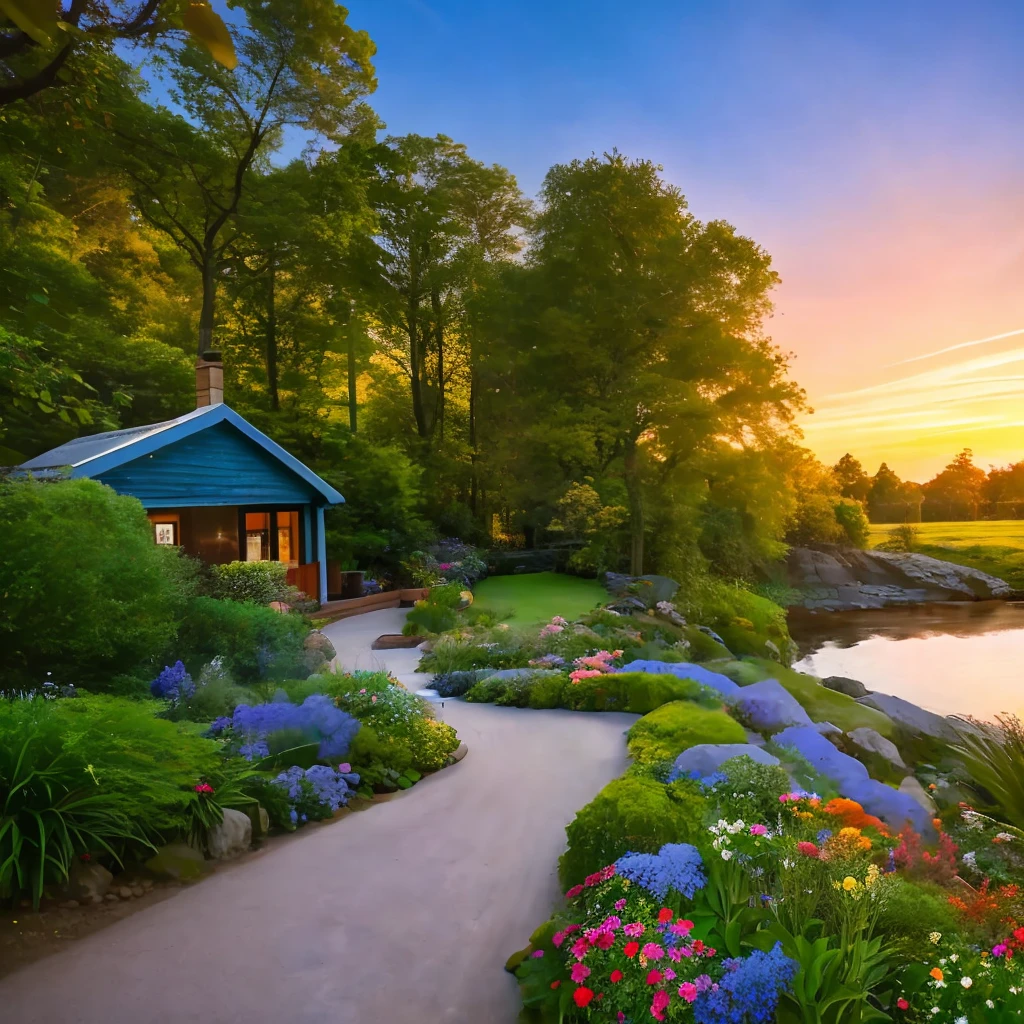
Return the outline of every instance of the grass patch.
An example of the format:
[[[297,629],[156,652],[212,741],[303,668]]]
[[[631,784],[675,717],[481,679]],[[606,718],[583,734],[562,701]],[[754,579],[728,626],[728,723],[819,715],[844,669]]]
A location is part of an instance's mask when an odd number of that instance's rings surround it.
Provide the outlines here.
[[[702,743],[746,743],[746,733],[742,726],[724,711],[702,707],[688,701],[673,701],[659,707],[642,718],[631,727],[628,734],[628,751],[636,762],[645,763],[673,760],[686,749]]]
[[[741,661],[716,663],[706,666],[729,677],[742,686],[770,678],[776,679],[801,705],[815,722],[828,721],[844,732],[863,726],[873,728],[883,736],[892,737],[895,725],[887,716],[877,710],[860,704],[847,695],[824,687],[816,677],[794,671],[767,659],[748,658]]]
[[[941,522],[913,524],[919,538],[914,550],[923,554],[980,570],[1002,579],[1016,589],[1024,591],[1024,520],[1005,520],[1003,521]],[[873,547],[887,539],[889,533],[894,527],[890,524],[875,524],[870,527],[869,546]]]
[[[558,614],[571,622],[609,599],[607,592],[598,581],[550,572],[493,577],[482,580],[474,589],[474,609],[494,613],[502,621],[514,620],[516,626],[540,626]]]

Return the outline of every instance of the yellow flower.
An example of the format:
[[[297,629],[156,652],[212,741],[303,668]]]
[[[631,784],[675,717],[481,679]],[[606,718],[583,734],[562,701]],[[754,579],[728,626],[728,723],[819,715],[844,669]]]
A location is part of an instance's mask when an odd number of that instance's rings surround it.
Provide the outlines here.
[[[868,869],[865,880],[865,885],[870,888],[877,882],[880,876],[880,870],[877,865],[871,864]]]
[[[850,892],[857,888],[858,884],[857,879],[852,876],[847,876],[842,883],[842,887],[846,892]]]
[[[941,938],[941,933],[937,932],[933,932],[929,934],[929,941],[933,944],[938,944]]]

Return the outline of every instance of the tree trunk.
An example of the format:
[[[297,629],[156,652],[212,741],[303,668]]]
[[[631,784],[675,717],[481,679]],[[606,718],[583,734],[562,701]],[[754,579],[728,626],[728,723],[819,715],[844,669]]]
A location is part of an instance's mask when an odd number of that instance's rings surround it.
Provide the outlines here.
[[[437,367],[438,395],[435,416],[435,422],[441,441],[444,437],[445,396],[444,361],[444,336],[443,313],[439,292],[435,287],[431,292],[431,303],[435,328],[435,337],[437,348]]]
[[[408,331],[410,343],[410,369],[413,412],[418,434],[422,438],[428,437],[429,433],[424,409],[422,383],[422,362],[421,339],[418,320],[418,301],[410,297],[408,311]]]
[[[199,325],[198,346],[198,354],[201,358],[208,352],[216,351],[214,343],[214,326],[216,291],[216,275],[215,261],[211,255],[205,255],[202,266],[202,301]]]
[[[468,426],[468,435],[471,464],[470,493],[470,509],[475,518],[479,516],[478,495],[477,438],[476,423],[477,385],[477,376],[471,348],[470,353],[470,380]]]
[[[347,328],[347,360],[348,382],[348,401],[350,430],[353,435],[357,432],[357,381],[355,351],[355,335],[357,322],[355,317],[350,316]]]
[[[276,331],[276,266],[272,260],[269,267],[267,308],[266,343],[266,364],[271,411],[279,411],[278,362],[278,349]]]
[[[625,481],[629,503],[631,544],[630,557],[630,573],[635,576],[643,575],[645,521],[638,461],[638,452],[635,439],[630,439],[625,456]]]

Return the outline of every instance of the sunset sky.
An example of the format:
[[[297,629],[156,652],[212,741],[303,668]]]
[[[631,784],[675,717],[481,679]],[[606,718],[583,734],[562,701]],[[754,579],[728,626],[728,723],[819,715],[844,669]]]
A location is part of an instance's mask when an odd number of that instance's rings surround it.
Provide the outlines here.
[[[873,472],[883,458],[904,477],[927,479],[961,447],[972,447],[980,465],[1024,459],[1024,75],[1024,3],[913,2],[731,2],[551,0],[495,4],[469,0],[349,0],[351,22],[377,41],[380,87],[372,102],[392,132],[445,133],[467,144],[474,157],[508,166],[532,195],[550,164],[613,148],[664,164],[665,176],[684,189],[697,216],[726,218],[769,250],[783,279],[770,332],[794,356],[793,371],[817,412],[805,421],[807,444],[830,463],[849,449]]]

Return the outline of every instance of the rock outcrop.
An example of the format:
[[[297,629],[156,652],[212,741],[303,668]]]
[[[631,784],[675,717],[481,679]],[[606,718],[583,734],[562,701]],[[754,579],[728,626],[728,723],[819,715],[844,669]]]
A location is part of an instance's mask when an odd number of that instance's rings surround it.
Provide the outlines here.
[[[787,566],[790,581],[800,594],[797,604],[812,610],[848,610],[919,604],[925,602],[999,599],[1011,597],[1015,592],[1006,582],[975,569],[947,562],[921,554],[861,550],[836,546],[822,546],[818,548],[791,548]]]

